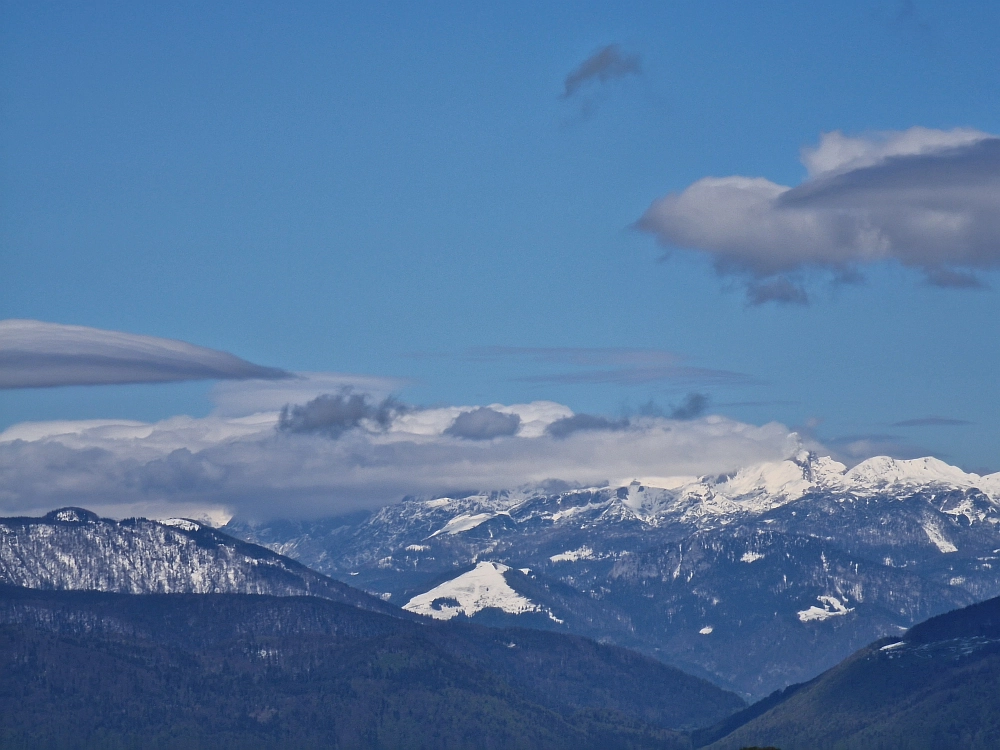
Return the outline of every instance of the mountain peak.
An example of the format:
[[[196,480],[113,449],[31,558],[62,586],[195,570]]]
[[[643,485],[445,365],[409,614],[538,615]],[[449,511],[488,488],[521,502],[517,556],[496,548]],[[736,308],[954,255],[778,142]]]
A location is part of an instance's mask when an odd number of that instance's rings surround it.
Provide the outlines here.
[[[45,515],[43,520],[68,523],[95,523],[100,521],[100,517],[96,513],[82,508],[74,507],[64,507],[50,512]]]
[[[895,459],[885,456],[877,456],[859,463],[845,475],[851,483],[873,487],[924,485],[944,484],[961,487],[976,486],[980,477],[976,474],[967,473],[958,468],[933,457],[926,457],[907,460]]]

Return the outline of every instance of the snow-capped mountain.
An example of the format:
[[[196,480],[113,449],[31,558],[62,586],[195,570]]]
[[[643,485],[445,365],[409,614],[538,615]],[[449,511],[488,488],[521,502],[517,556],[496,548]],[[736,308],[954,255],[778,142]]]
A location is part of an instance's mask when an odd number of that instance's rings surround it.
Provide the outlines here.
[[[435,616],[510,621],[574,632],[640,649],[753,696],[814,676],[870,641],[894,633],[934,614],[1000,594],[1000,475],[977,476],[932,458],[907,461],[876,457],[850,469],[831,459],[803,452],[787,460],[747,468],[727,476],[657,480],[657,487],[644,484],[554,492],[528,488],[456,498],[410,499],[368,515],[308,522],[232,523],[225,529],[415,611]]]
[[[242,593],[286,596],[311,595],[398,615],[397,608],[267,549],[234,538],[189,519],[169,519],[158,522],[144,519],[108,520],[81,508],[62,508],[39,518],[0,518],[0,583],[37,589],[86,590],[136,594],[163,593]]]

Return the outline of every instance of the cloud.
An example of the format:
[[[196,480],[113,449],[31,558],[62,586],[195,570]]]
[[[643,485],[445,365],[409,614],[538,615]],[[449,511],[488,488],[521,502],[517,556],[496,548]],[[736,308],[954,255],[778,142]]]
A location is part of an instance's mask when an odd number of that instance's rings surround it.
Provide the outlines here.
[[[340,437],[344,432],[364,425],[371,429],[386,429],[394,418],[408,409],[392,397],[388,397],[379,402],[373,402],[367,394],[353,393],[348,387],[339,393],[321,395],[303,405],[285,405],[279,414],[278,429],[285,432],[322,434],[332,438]]]
[[[275,380],[223,381],[212,385],[211,398],[215,405],[215,414],[223,416],[239,416],[257,412],[278,411],[288,404],[301,404],[325,394],[342,392],[346,389],[353,392],[366,393],[372,399],[381,400],[409,385],[409,381],[397,378],[326,372],[295,372],[293,378]]]
[[[750,376],[736,372],[697,367],[685,364],[682,357],[674,353],[660,350],[631,348],[515,347],[485,347],[471,350],[469,355],[473,360],[486,361],[521,359],[537,362],[567,365],[576,369],[568,371],[525,376],[516,379],[521,382],[567,384],[599,384],[640,385],[662,381],[707,385],[726,385],[749,384],[754,382]]]
[[[619,431],[628,428],[630,423],[628,419],[612,420],[605,417],[581,413],[559,419],[549,425],[546,429],[546,433],[556,438],[565,438],[574,433],[581,431]]]
[[[805,289],[794,281],[794,275],[818,270],[842,278],[857,277],[859,267],[888,260],[922,271],[928,283],[938,286],[972,288],[984,285],[974,274],[1000,266],[1000,138],[973,129],[937,130],[913,128],[854,138],[835,132],[822,135],[819,147],[803,150],[802,158],[809,175],[803,183],[793,188],[764,179],[739,176],[702,178],[682,191],[656,200],[637,223],[638,228],[651,233],[665,246],[691,248],[709,255],[720,274],[737,276],[745,280],[750,304],[770,301],[801,303],[807,301]]]
[[[674,408],[670,415],[670,419],[681,420],[689,420],[694,419],[703,415],[707,408],[709,400],[707,395],[699,393],[690,393],[684,399],[681,404]]]
[[[748,305],[759,305],[768,302],[803,305],[808,304],[808,296],[804,288],[785,277],[779,277],[747,282],[746,292]]]
[[[504,413],[488,407],[481,407],[472,410],[463,412],[458,415],[449,427],[445,429],[443,434],[461,438],[477,440],[486,440],[498,437],[515,435],[520,425],[521,419],[517,413]]]
[[[900,421],[892,424],[891,427],[913,427],[936,426],[959,426],[972,424],[972,422],[966,420],[936,416],[912,419]]]
[[[76,326],[48,323],[31,320],[2,320],[0,324],[0,389],[88,385],[167,382],[209,379],[277,379],[294,377],[283,370],[255,365],[231,354],[175,340]]]
[[[474,412],[477,407],[453,406],[397,413],[385,427],[365,429],[364,421],[332,439],[325,427],[304,431],[282,430],[280,412],[236,418],[213,415],[204,418],[176,417],[155,423],[104,421],[19,424],[0,434],[0,514],[36,513],[72,503],[112,516],[143,515],[157,517],[179,515],[223,518],[232,513],[255,518],[324,516],[391,503],[407,495],[439,495],[476,488],[499,489],[559,480],[578,487],[625,482],[637,477],[718,474],[761,461],[781,459],[795,451],[802,441],[781,424],[757,426],[711,415],[690,422],[643,416],[627,423],[574,413],[559,403],[539,403],[489,406],[490,411],[519,417],[518,432],[501,440],[458,439],[447,431],[461,414]],[[358,415],[335,411],[330,423],[336,433]],[[369,416],[379,402],[369,397],[363,410]],[[575,418],[552,430],[547,429],[565,418]]]
[[[569,98],[575,95],[585,86],[592,83],[604,84],[612,80],[641,74],[641,59],[639,55],[623,53],[618,44],[610,44],[598,50],[565,77],[563,98]]]

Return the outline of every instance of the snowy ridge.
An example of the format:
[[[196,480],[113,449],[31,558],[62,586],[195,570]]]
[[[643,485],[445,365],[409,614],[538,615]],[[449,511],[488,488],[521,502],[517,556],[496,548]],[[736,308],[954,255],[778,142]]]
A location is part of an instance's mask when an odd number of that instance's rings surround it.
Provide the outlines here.
[[[212,593],[263,594],[281,596],[314,595],[381,611],[395,609],[375,602],[368,595],[311,570],[268,549],[244,542],[188,519],[168,519],[162,523],[145,519],[109,520],[78,508],[66,508],[51,512],[44,518],[0,518],[0,583],[29,588],[65,590],[91,590],[131,594]]]
[[[409,499],[342,526],[334,522],[306,524],[293,534],[279,524],[233,529],[248,539],[291,551],[317,569],[406,603],[407,609],[438,618],[493,612],[522,613],[533,628],[549,625],[548,611],[564,621],[559,628],[700,667],[749,695],[762,696],[791,682],[806,681],[872,640],[894,634],[927,617],[1000,594],[1000,474],[978,477],[932,458],[906,461],[880,457],[850,469],[830,458],[803,451],[784,460],[753,466],[720,477],[651,477],[619,486],[573,488],[542,486],[429,500]],[[523,581],[517,569],[531,569]]]
[[[679,478],[658,480],[672,488],[642,485],[637,480],[622,488],[591,488],[563,492],[557,504],[541,502],[542,497],[551,497],[531,488],[474,495],[462,498],[445,498],[390,506],[378,514],[387,524],[395,527],[418,519],[427,523],[428,537],[465,533],[502,514],[519,523],[531,519],[543,519],[556,523],[578,523],[585,518],[597,521],[637,521],[654,527],[677,522],[705,528],[731,522],[736,518],[760,515],[816,492],[869,496],[890,491],[901,495],[927,489],[950,490],[978,490],[1000,508],[1000,473],[983,477],[963,471],[932,457],[905,461],[880,456],[863,462],[848,471],[843,463],[803,451],[786,460],[747,467],[728,477]],[[971,522],[982,521],[988,513],[968,502],[941,510],[952,515],[965,515]],[[587,502],[572,502],[576,497]]]

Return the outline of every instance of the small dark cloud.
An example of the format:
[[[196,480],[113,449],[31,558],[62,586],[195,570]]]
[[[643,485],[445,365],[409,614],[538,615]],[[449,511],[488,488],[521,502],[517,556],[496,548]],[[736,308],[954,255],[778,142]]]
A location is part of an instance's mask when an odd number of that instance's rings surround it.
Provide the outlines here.
[[[515,435],[520,425],[520,415],[503,413],[487,407],[481,407],[470,411],[462,412],[448,428],[444,430],[444,434],[465,439],[480,440],[486,440],[498,437]]]
[[[584,61],[565,78],[563,98],[569,98],[573,96],[584,86],[592,82],[603,83],[628,76],[641,74],[641,59],[639,55],[623,53],[618,44],[610,44],[598,50]]]
[[[926,282],[930,285],[942,288],[963,289],[985,289],[989,286],[971,272],[959,271],[942,267],[931,267],[924,270]]]
[[[656,418],[665,417],[666,413],[663,408],[658,405],[652,398],[638,407],[637,412],[638,416]]]
[[[369,422],[385,430],[395,416],[406,412],[410,408],[391,397],[374,403],[367,394],[353,393],[347,388],[337,394],[323,394],[303,405],[287,405],[282,409],[279,417],[278,430],[293,433],[315,433],[337,438],[345,432],[358,427],[364,422]]]
[[[936,416],[928,416],[930,417],[912,419],[900,421],[892,424],[891,427],[914,427],[937,426],[959,426],[972,424],[972,422],[966,420]]]
[[[564,438],[578,431],[618,431],[626,429],[630,424],[628,419],[612,420],[604,417],[581,413],[554,421],[546,427],[546,431],[551,437]]]
[[[900,24],[911,24],[923,31],[930,31],[930,25],[920,17],[915,4],[912,0],[902,0],[899,5],[894,21]]]
[[[809,301],[808,296],[802,286],[795,284],[785,277],[778,277],[770,279],[748,282],[746,293],[748,304],[752,306],[762,305],[768,302],[774,302],[786,304],[807,305]]]
[[[690,393],[684,398],[682,402],[671,411],[670,418],[677,420],[689,420],[694,419],[702,415],[706,410],[709,402],[709,398],[706,394],[698,393]]]

